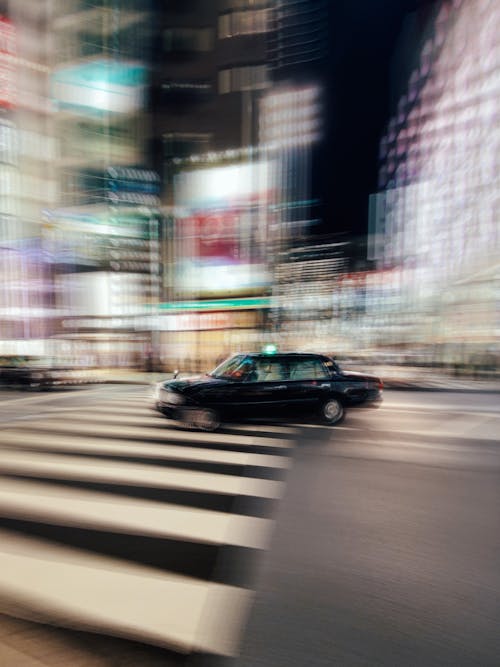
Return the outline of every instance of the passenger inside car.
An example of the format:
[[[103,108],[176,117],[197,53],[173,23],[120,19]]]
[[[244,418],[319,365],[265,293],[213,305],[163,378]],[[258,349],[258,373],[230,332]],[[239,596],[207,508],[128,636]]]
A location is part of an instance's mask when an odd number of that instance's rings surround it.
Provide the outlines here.
[[[278,360],[274,359],[264,361],[260,360],[257,364],[257,369],[258,381],[279,381],[286,380],[288,375],[286,365]]]

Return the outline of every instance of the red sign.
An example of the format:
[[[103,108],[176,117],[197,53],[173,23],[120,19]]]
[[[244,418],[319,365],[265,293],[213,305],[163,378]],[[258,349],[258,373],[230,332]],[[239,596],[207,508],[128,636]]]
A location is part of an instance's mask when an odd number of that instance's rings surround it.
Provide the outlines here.
[[[16,50],[15,29],[11,21],[4,17],[0,17],[0,106],[8,108],[14,107],[16,103],[16,73],[15,60]]]
[[[221,212],[200,213],[179,221],[180,234],[181,238],[190,239],[189,246],[191,250],[193,259],[216,259],[225,260],[230,263],[238,259],[239,255],[238,249],[239,219],[238,214],[232,211],[219,211]]]

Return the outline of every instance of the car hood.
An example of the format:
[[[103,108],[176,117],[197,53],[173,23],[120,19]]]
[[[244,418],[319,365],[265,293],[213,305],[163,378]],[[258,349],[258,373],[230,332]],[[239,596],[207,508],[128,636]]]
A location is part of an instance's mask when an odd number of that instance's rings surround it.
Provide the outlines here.
[[[194,376],[167,381],[163,383],[163,387],[183,393],[192,391],[202,387],[211,386],[217,384],[224,384],[228,382],[225,380],[218,379],[208,375],[197,375],[199,376]]]

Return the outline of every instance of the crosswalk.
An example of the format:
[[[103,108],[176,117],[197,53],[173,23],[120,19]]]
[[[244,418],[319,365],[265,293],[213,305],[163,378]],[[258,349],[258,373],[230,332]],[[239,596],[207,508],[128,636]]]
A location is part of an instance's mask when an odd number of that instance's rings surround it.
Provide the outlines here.
[[[253,570],[261,552],[269,546],[273,528],[273,511],[282,495],[297,428],[282,426],[245,426],[229,428],[219,433],[199,433],[179,428],[152,411],[141,388],[113,398],[84,403],[79,408],[65,405],[25,419],[3,422],[0,433],[0,612],[147,642],[187,653],[196,652],[235,656],[252,599]]]

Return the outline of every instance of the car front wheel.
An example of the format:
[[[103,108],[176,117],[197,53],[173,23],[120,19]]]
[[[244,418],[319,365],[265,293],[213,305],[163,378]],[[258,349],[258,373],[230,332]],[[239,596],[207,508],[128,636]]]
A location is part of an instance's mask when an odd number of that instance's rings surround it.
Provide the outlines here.
[[[215,411],[207,408],[199,408],[191,411],[190,418],[190,423],[196,428],[200,430],[209,432],[214,431],[220,426],[220,419]]]
[[[323,421],[328,424],[332,425],[340,423],[343,419],[345,415],[345,410],[343,404],[339,400],[334,398],[331,398],[324,402],[321,408],[321,416]]]

